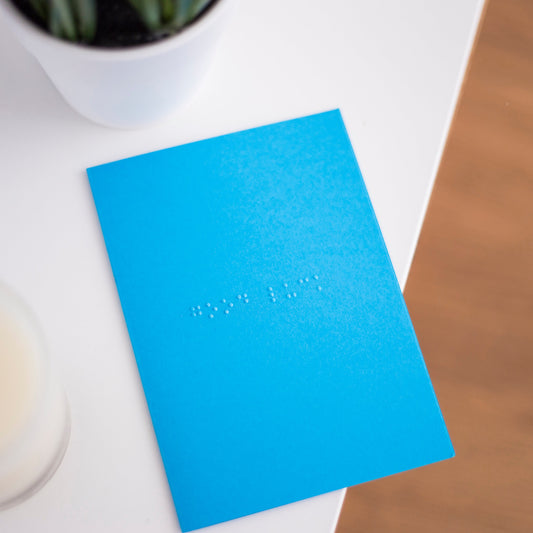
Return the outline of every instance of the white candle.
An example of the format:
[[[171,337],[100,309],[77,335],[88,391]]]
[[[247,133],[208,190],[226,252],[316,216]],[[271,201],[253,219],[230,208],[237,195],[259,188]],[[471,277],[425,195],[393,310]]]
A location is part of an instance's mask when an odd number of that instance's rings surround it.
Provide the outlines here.
[[[55,373],[51,367],[42,333],[33,315],[21,300],[9,289],[0,283],[0,509],[21,501],[39,489],[52,475],[60,463],[67,445],[70,427],[69,412],[63,391]]]

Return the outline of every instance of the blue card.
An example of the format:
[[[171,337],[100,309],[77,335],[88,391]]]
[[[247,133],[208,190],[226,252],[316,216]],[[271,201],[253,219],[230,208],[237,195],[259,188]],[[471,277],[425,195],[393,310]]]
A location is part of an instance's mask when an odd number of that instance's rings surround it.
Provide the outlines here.
[[[339,111],[333,111],[180,146],[88,169],[90,183],[155,432],[182,530],[189,531],[452,457],[454,452],[380,230]]]

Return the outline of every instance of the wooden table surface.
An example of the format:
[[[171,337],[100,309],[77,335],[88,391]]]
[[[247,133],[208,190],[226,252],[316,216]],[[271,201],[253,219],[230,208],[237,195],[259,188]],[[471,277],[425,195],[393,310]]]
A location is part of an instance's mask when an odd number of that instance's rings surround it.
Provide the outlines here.
[[[488,4],[429,207],[405,293],[406,299],[457,454],[455,459],[349,489],[337,533],[429,532],[434,533],[533,532],[533,0],[491,0]]]

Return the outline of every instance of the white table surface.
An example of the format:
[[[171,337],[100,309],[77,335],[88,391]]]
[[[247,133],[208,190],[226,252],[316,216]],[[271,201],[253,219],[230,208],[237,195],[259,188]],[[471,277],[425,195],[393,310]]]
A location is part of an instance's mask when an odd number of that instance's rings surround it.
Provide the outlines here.
[[[68,395],[73,421],[70,444],[62,465],[47,486],[27,502],[0,514],[1,533],[177,532],[179,528],[143,395],[84,169],[93,165],[183,143],[339,107],[343,115],[401,285],[405,283],[483,5],[483,0],[403,0],[373,1],[351,0],[240,0],[220,45],[212,68],[192,102],[177,117],[155,127],[137,131],[116,131],[97,126],[76,115],[62,100],[37,64],[0,24],[0,279],[15,287],[39,315]],[[342,490],[209,528],[210,533],[333,532],[346,491]]]

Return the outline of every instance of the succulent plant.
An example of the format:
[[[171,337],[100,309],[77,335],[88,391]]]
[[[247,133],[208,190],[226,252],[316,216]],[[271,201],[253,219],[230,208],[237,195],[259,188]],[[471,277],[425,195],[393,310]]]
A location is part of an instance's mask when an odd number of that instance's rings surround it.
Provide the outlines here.
[[[96,30],[96,0],[30,0],[31,5],[40,18],[47,23],[47,27],[51,34],[61,38],[73,41],[90,42],[94,37]]]
[[[72,41],[90,44],[94,39],[98,26],[98,0],[28,0],[31,7],[47,30],[56,37]],[[175,33],[191,22],[206,9],[214,0],[122,0],[123,3],[129,4],[149,33],[156,39]],[[100,9],[106,9],[105,2]]]
[[[196,18],[207,6],[211,0],[128,0],[148,29],[154,32],[174,32]]]

